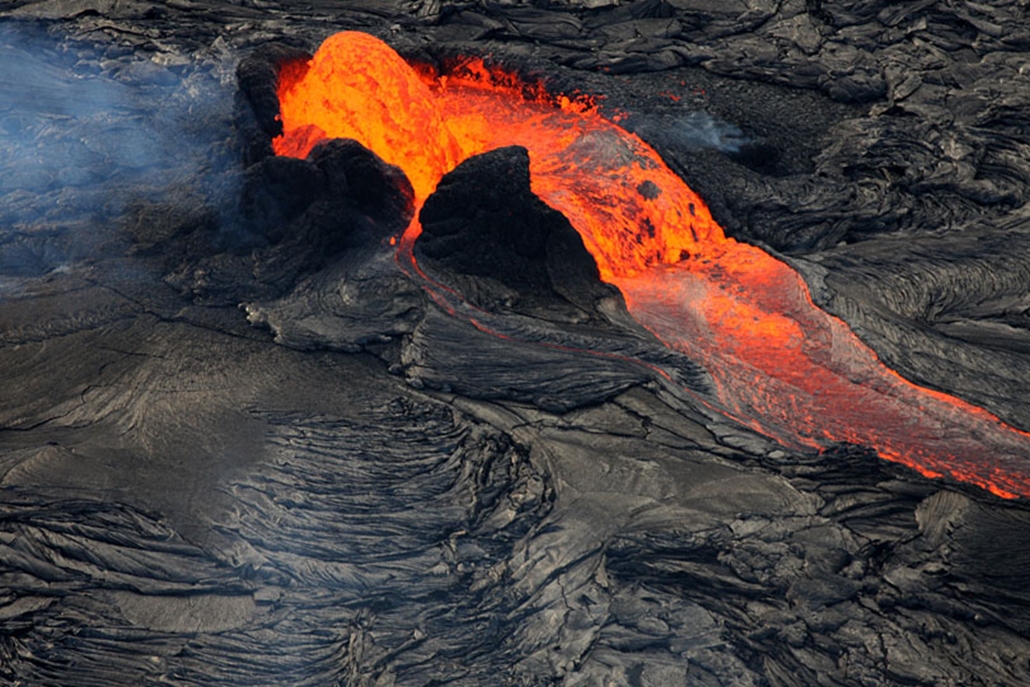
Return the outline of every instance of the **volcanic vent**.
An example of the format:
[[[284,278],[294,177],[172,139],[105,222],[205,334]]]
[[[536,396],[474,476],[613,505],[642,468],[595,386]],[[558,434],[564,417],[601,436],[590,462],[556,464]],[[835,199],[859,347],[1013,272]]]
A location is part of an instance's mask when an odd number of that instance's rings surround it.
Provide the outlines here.
[[[453,61],[441,73],[427,67],[412,68],[382,41],[362,33],[348,32],[329,37],[310,61],[295,55],[282,61],[278,82],[282,134],[272,141],[277,155],[305,157],[324,139],[351,137],[406,173],[414,190],[415,217],[399,239],[399,259],[418,269],[412,247],[422,230],[418,215],[444,175],[470,157],[517,143],[528,151],[532,191],[571,223],[594,259],[601,279],[620,288],[633,318],[669,346],[702,363],[715,382],[714,398],[704,400],[719,411],[791,447],[822,450],[842,441],[872,447],[884,459],[901,462],[932,478],[945,476],[975,484],[1006,498],[1030,496],[1027,466],[1030,437],[983,410],[954,397],[918,387],[886,368],[843,322],[816,308],[798,274],[783,262],[756,247],[727,238],[702,202],[649,146],[602,116],[588,101],[557,94],[472,58]]]

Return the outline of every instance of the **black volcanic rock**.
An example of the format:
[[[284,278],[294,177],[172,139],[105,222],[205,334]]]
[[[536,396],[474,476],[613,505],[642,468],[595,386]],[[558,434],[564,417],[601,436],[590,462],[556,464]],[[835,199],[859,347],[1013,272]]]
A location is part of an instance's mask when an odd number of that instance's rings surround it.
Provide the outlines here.
[[[578,304],[601,292],[597,268],[578,234],[563,215],[540,200],[531,190],[528,151],[520,146],[509,146],[469,158],[442,179],[435,193],[427,199],[420,216],[423,231],[416,245],[416,255],[432,259],[440,266],[458,273],[494,279],[520,292],[555,292]]]
[[[249,165],[273,154],[270,139],[283,133],[277,90],[280,70],[286,65],[294,63],[300,64],[311,58],[311,54],[303,49],[274,42],[247,54],[239,63],[235,72],[240,89],[236,97],[235,116],[244,163]]]
[[[305,211],[325,190],[324,180],[317,167],[311,161],[288,157],[273,156],[253,165],[247,170],[241,200],[241,211],[252,231],[265,235],[269,240],[276,242],[284,237],[287,225]]]
[[[370,219],[378,229],[377,238],[384,238],[397,233],[407,226],[413,213],[414,193],[410,182],[401,169],[384,161],[369,149],[352,139],[332,139],[315,147],[307,158],[320,172],[324,180],[325,198],[328,202],[345,204],[352,211]]]
[[[413,209],[413,192],[410,182],[400,169],[387,163],[356,141],[349,139],[331,139],[316,146],[302,164],[309,168],[301,174],[296,161],[270,157],[254,166],[247,174],[254,184],[246,188],[244,214],[272,238],[288,238],[324,255],[338,252],[346,247],[375,239],[384,239],[401,231],[409,223]],[[276,223],[275,213],[262,214],[264,200],[270,199],[275,210],[287,216],[298,209],[298,198],[312,200],[285,228],[285,236],[277,235],[283,225]]]
[[[247,170],[241,198],[241,213],[246,231],[274,243],[289,239],[322,253],[333,254],[346,246],[373,238],[383,239],[402,230],[410,220],[413,209],[413,192],[409,181],[400,169],[387,163],[356,141],[349,139],[331,139],[316,146],[306,160],[277,156],[264,159]]]
[[[134,249],[141,254],[160,255],[167,273],[166,282],[198,303],[227,305],[253,299],[270,299],[284,294],[302,277],[318,271],[343,252],[371,244],[380,244],[405,229],[413,214],[413,192],[409,181],[400,169],[388,164],[353,139],[331,139],[316,146],[306,160],[271,155],[245,169],[239,194],[238,212],[222,225],[207,214],[183,217],[164,209],[159,212],[143,208],[133,226]]]
[[[547,240],[552,231],[566,222],[558,212],[545,205],[530,189],[529,160],[528,152],[524,147],[510,146],[472,157],[461,164],[442,179],[436,192],[428,198],[420,215],[423,231],[418,244],[420,253],[451,269],[467,274],[491,277],[510,285],[544,286],[547,282],[543,258]]]
[[[641,134],[711,207],[727,231],[792,254],[818,300],[842,316],[905,376],[963,395],[1028,428],[1030,180],[1025,6],[1013,0],[953,3],[562,0],[550,3],[442,3],[437,0],[286,1],[14,0],[0,10],[0,377],[0,683],[40,685],[586,685],[1030,685],[1029,508],[966,486],[922,478],[859,447],[799,455],[711,411],[684,358],[658,358],[637,330],[545,318],[559,298],[531,312],[473,310],[407,271],[387,243],[359,241],[331,208],[343,208],[377,237],[402,220],[369,211],[359,155],[333,143],[313,158],[239,169],[240,146],[248,165],[270,157],[274,118],[267,79],[258,98],[241,65],[239,100],[250,123],[233,125],[234,70],[241,56],[274,40],[313,46],[335,29],[366,29],[411,52],[492,53],[518,67],[536,59],[549,77],[663,125]],[[540,253],[518,257],[537,279],[576,295],[576,235],[552,230]],[[694,148],[697,109],[739,126],[755,149]],[[426,257],[421,264],[465,287],[493,282]],[[239,204],[243,174],[248,185],[245,218]],[[165,285],[192,290],[188,302]]]

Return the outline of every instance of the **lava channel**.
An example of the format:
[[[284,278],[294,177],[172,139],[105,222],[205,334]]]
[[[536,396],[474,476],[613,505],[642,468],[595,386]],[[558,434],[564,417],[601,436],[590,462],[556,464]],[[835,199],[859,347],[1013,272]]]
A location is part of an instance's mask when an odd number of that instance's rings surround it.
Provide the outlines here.
[[[457,61],[444,75],[410,65],[381,40],[359,32],[343,32],[327,39],[310,62],[285,66],[278,77],[284,135],[272,141],[277,154],[304,157],[316,143],[327,138],[353,138],[405,171],[415,189],[417,210],[444,175],[467,157],[507,145],[520,144],[529,150],[533,192],[567,217],[596,261],[602,279],[620,288],[633,318],[667,345],[701,362],[714,378],[718,407],[729,416],[793,448],[822,450],[842,441],[874,448],[883,459],[900,462],[929,477],[949,477],[979,486],[1005,498],[1030,497],[1030,435],[1005,424],[989,412],[954,397],[917,386],[884,366],[844,323],[815,306],[801,277],[783,262],[753,246],[727,238],[700,198],[643,141],[607,120],[584,100],[555,95],[471,57]],[[400,245],[409,249],[421,230],[416,214]]]

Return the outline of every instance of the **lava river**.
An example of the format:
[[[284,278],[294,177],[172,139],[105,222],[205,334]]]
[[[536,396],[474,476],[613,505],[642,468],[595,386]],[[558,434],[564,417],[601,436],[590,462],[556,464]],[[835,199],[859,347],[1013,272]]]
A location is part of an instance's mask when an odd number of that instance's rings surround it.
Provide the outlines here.
[[[585,101],[557,96],[470,58],[441,75],[412,68],[386,44],[366,34],[348,31],[328,38],[310,62],[285,66],[278,87],[285,135],[273,141],[277,154],[304,157],[317,142],[328,137],[354,138],[409,175],[419,208],[445,173],[469,156],[514,143],[529,149],[533,192],[568,218],[596,260],[602,279],[621,289],[632,316],[666,344],[702,363],[714,379],[719,410],[791,447],[819,450],[841,441],[873,447],[884,459],[901,462],[930,477],[947,476],[977,485],[1005,498],[1030,497],[1030,435],[1008,426],[988,412],[956,398],[912,384],[889,369],[840,320],[816,308],[801,277],[786,264],[755,247],[726,237],[703,203],[648,145],[604,118]],[[415,219],[400,244],[410,247],[421,230]]]

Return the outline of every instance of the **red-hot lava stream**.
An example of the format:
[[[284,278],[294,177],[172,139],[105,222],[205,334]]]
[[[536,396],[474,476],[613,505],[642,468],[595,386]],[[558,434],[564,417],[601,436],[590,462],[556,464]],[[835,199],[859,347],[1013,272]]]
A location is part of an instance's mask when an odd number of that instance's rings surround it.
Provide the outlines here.
[[[948,395],[916,386],[886,368],[842,321],[816,308],[800,275],[762,250],[726,237],[703,203],[648,145],[604,118],[583,102],[552,94],[470,58],[444,75],[417,72],[384,43],[364,33],[346,32],[329,37],[309,63],[288,65],[280,73],[279,95],[285,134],[273,142],[278,154],[305,157],[316,142],[329,137],[353,138],[405,171],[414,186],[418,209],[444,174],[469,156],[514,143],[529,149],[533,192],[568,218],[595,259],[603,279],[621,289],[633,317],[666,344],[701,362],[713,377],[722,411],[791,447],[821,449],[840,441],[873,447],[884,459],[903,463],[930,477],[946,476],[978,485],[1004,498],[1030,497],[1030,435],[1008,426],[986,411]],[[416,219],[401,240],[409,249],[421,229]]]

